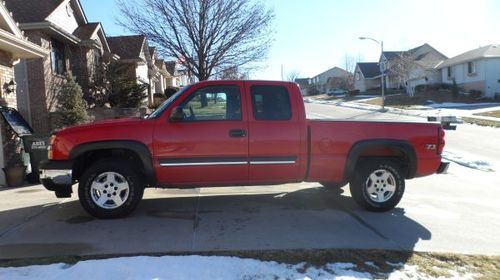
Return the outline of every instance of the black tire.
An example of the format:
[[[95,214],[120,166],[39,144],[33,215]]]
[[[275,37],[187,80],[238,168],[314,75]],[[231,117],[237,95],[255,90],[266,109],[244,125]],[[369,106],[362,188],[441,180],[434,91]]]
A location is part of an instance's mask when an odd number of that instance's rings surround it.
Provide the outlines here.
[[[368,160],[361,163],[356,166],[355,174],[350,183],[350,190],[352,197],[358,205],[369,211],[380,212],[388,211],[394,208],[400,201],[403,195],[405,188],[405,184],[404,177],[398,164],[392,161],[380,159],[382,160]],[[377,180],[371,180],[374,176]],[[392,188],[394,190],[391,195]]]
[[[84,171],[80,179],[78,191],[80,203],[87,212],[93,216],[100,219],[111,219],[124,217],[131,213],[138,205],[143,196],[144,188],[139,176],[134,165],[129,163],[125,160],[115,159],[105,159],[97,162]],[[108,176],[103,183],[98,181],[101,177],[103,181],[105,174],[111,174],[114,180],[113,182],[122,184],[127,183],[128,188],[114,193],[115,186],[110,183],[102,193],[91,188],[93,183],[107,185]],[[102,196],[106,199],[104,192],[108,198],[102,207],[94,200]],[[115,196],[120,197],[122,205],[117,205],[113,198],[108,197]]]

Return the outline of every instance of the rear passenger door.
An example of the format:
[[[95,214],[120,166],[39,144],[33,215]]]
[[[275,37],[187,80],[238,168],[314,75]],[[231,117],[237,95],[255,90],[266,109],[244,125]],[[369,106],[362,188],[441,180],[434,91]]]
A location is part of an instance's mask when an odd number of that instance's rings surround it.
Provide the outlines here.
[[[246,87],[249,97],[251,110],[249,110],[249,178],[252,184],[265,183],[281,183],[301,180],[299,175],[300,135],[300,126],[298,114],[294,113],[292,103],[293,100],[289,90],[286,86],[271,83],[253,82],[248,82]]]

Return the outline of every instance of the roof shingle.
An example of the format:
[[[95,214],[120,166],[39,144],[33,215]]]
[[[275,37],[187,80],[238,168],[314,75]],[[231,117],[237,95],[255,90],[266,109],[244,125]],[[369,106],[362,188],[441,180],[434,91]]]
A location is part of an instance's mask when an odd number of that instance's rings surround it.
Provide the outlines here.
[[[40,22],[45,20],[64,0],[5,0],[5,3],[9,11],[13,12],[13,17],[17,22],[21,23]]]
[[[143,46],[146,39],[144,35],[133,35],[131,36],[127,36],[107,37],[107,40],[110,47],[111,52],[118,55],[122,59],[136,59],[140,58],[141,53],[143,50]]]
[[[364,63],[357,63],[358,66],[364,77],[365,78],[374,78],[381,75],[379,63],[377,62],[366,62]]]
[[[89,40],[96,30],[99,27],[100,23],[87,23],[89,24],[79,26],[73,33],[75,36],[82,40]]]

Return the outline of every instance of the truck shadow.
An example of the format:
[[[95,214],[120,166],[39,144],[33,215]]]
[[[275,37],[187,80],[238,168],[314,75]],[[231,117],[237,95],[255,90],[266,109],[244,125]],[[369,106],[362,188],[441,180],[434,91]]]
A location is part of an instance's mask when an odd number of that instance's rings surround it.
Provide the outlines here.
[[[293,192],[273,194],[245,195],[192,196],[176,198],[152,198],[143,200],[136,211],[129,218],[114,220],[97,220],[87,215],[75,200],[48,207],[43,205],[0,212],[0,244],[0,258],[42,257],[68,255],[135,254],[205,253],[253,251],[300,250],[315,252],[319,250],[342,249],[390,250],[398,252],[397,262],[404,263],[412,256],[415,245],[419,240],[430,240],[431,232],[423,226],[405,215],[404,209],[398,208],[386,213],[370,213],[359,209],[349,197],[336,190],[329,190],[320,186]],[[390,265],[376,264],[382,269],[396,269]]]

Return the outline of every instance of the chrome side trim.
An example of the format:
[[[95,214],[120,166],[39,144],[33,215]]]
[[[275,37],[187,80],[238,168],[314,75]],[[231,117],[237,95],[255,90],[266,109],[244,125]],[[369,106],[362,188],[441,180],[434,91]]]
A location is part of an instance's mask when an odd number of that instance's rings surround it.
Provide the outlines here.
[[[40,172],[40,178],[41,180],[48,179],[52,180],[54,184],[62,184],[60,185],[67,184],[71,185],[73,184],[72,177],[72,170],[70,169],[63,169],[59,170],[55,169],[46,169],[48,170],[41,169]]]
[[[247,162],[191,162],[189,163],[160,163],[160,166],[165,167],[170,167],[189,166],[207,166],[226,165],[245,165],[249,163]]]
[[[262,165],[279,164],[294,164],[297,162],[293,161],[250,161],[252,162],[248,162],[252,165]]]

